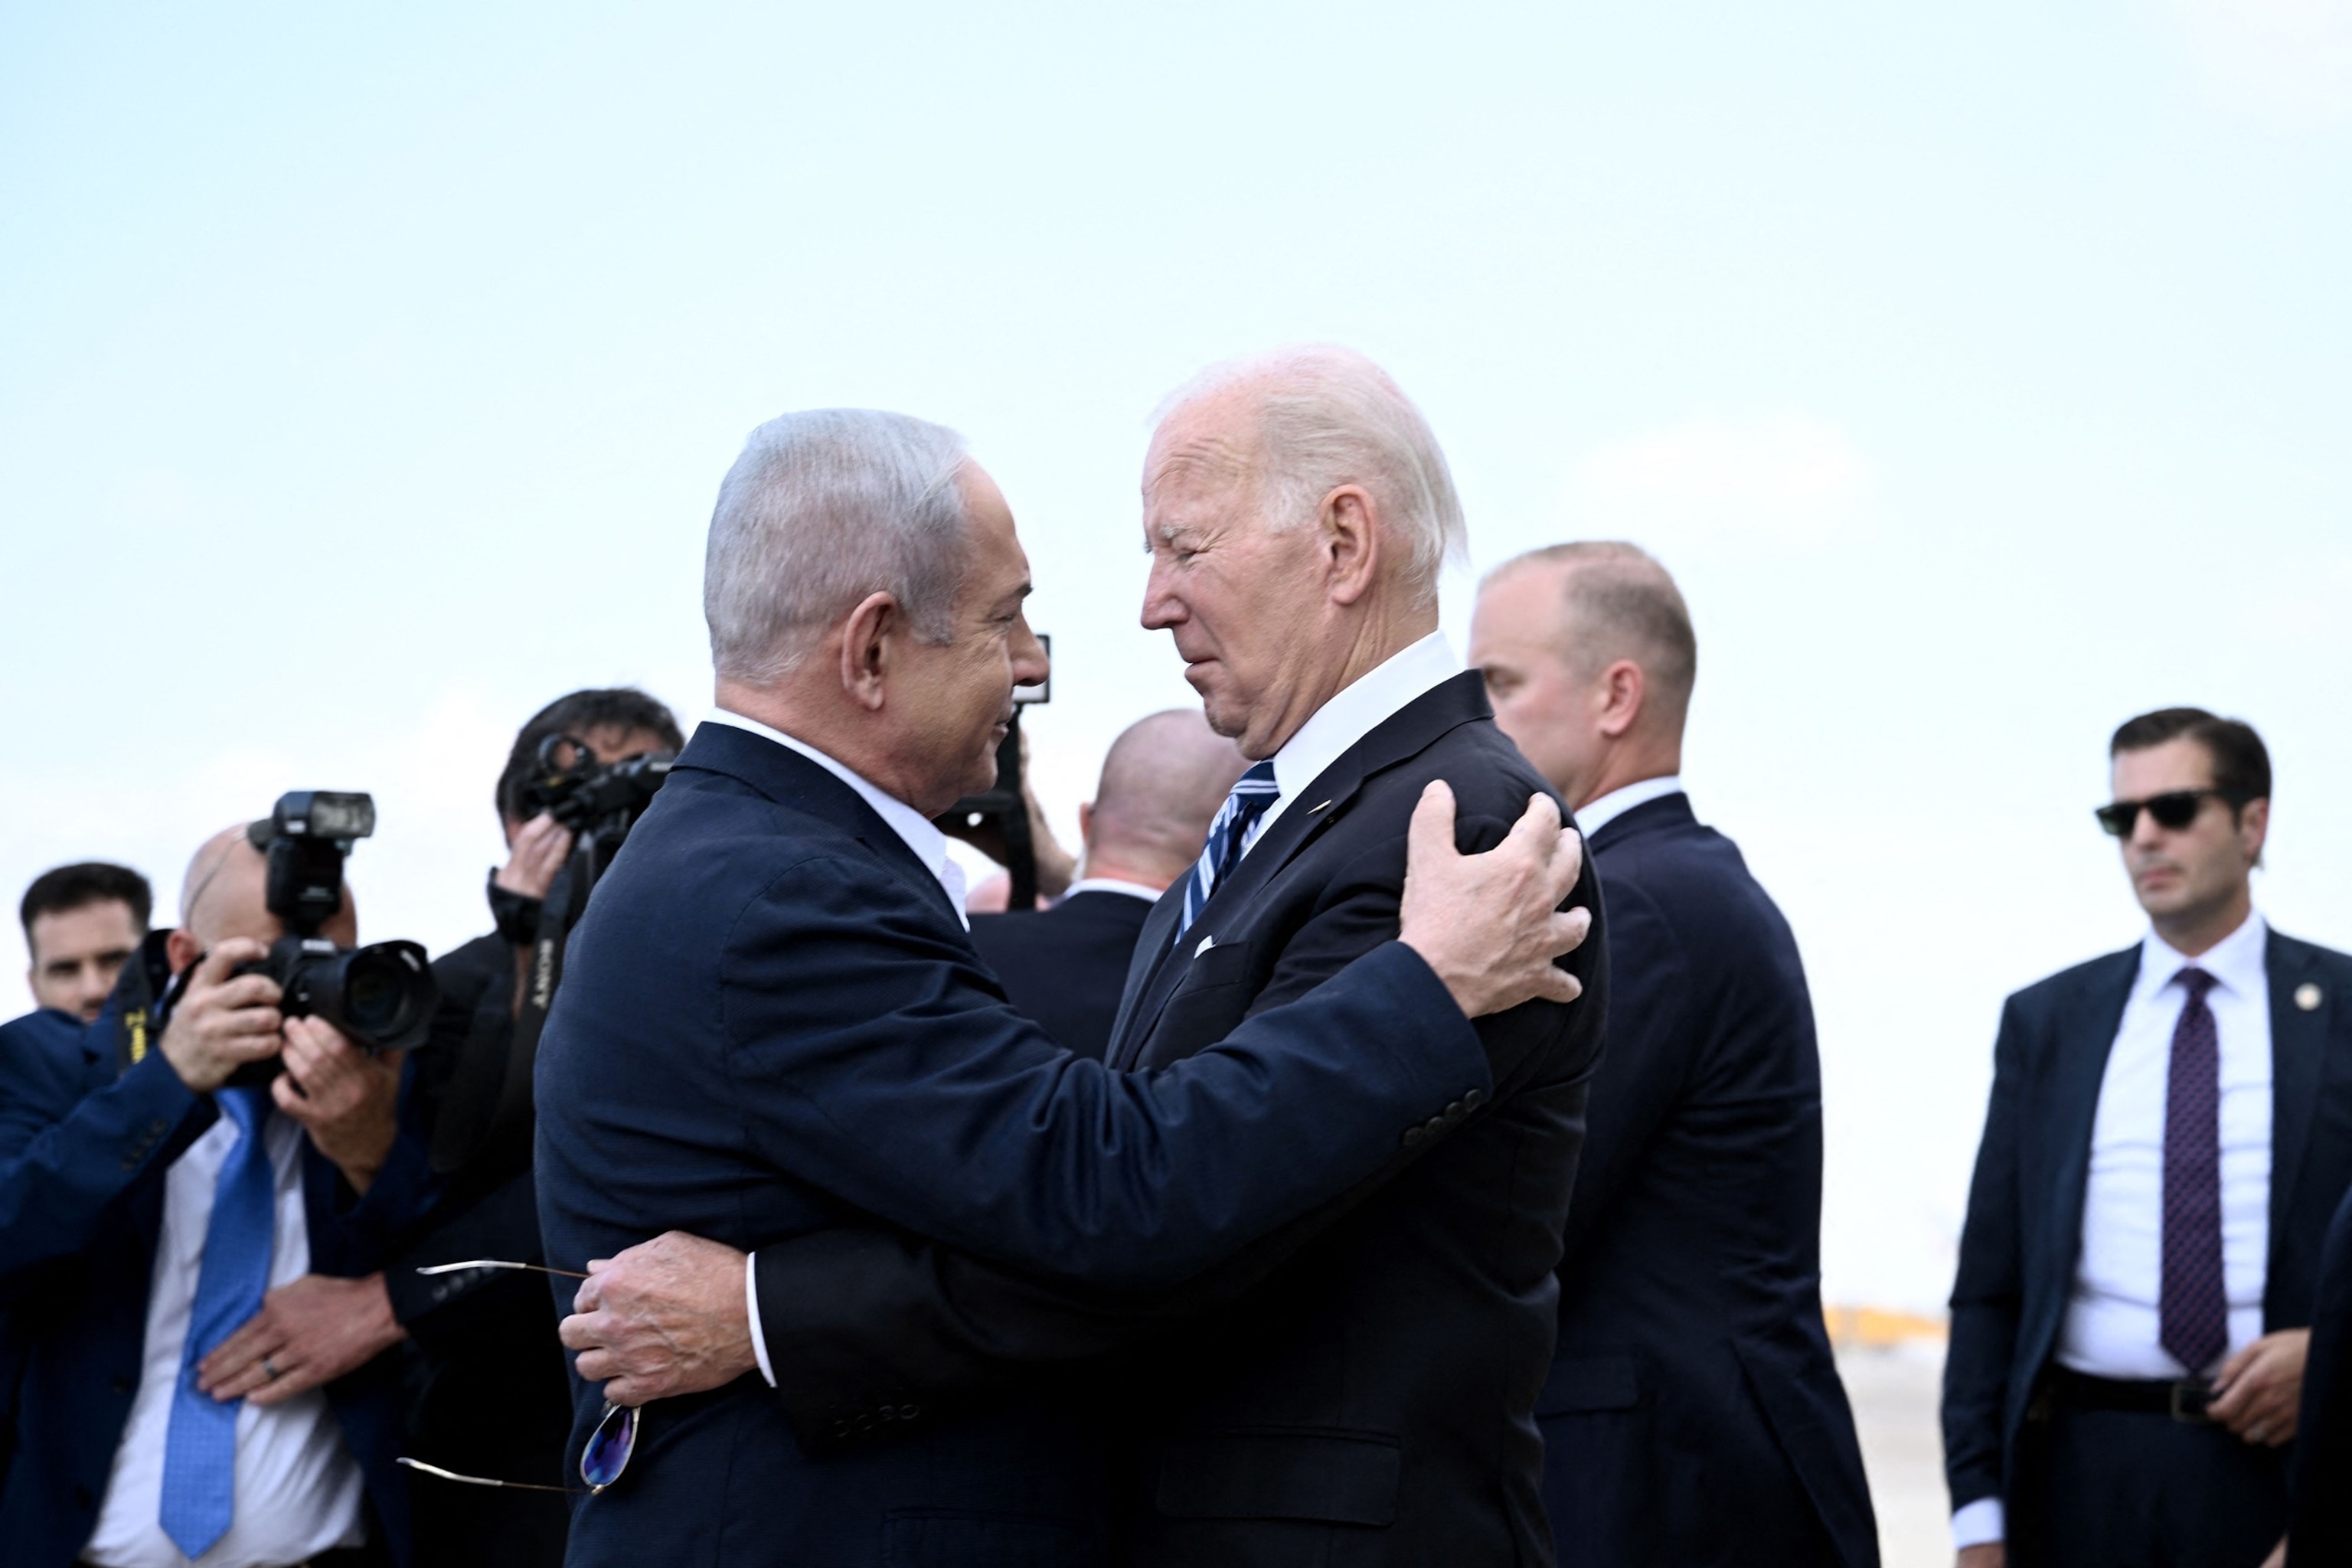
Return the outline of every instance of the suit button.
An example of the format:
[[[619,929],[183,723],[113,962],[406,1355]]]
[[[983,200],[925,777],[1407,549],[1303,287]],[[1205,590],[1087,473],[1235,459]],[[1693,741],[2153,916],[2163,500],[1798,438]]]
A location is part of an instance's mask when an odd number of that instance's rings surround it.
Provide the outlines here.
[[[1465,1110],[1465,1101],[1457,1100],[1449,1104],[1444,1113],[1446,1119],[1451,1120],[1458,1119]]]
[[[1419,1125],[1406,1129],[1403,1134],[1403,1142],[1408,1146],[1412,1146],[1423,1140],[1426,1130]]]
[[[1473,1110],[1485,1101],[1486,1098],[1482,1090],[1473,1089],[1465,1095],[1462,1104]]]
[[[912,1403],[899,1407],[898,1414],[900,1419],[909,1421],[917,1420],[921,1413],[919,1407]]]

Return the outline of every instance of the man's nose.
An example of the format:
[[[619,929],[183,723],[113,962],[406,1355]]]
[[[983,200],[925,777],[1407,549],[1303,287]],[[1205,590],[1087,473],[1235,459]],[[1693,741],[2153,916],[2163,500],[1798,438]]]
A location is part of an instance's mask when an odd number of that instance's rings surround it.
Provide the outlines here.
[[[1020,621],[1012,649],[1013,684],[1024,687],[1042,684],[1050,675],[1050,658],[1041,640],[1024,618]]]
[[[1184,605],[1166,583],[1161,566],[1155,561],[1147,580],[1139,623],[1147,630],[1164,629],[1185,619]]]

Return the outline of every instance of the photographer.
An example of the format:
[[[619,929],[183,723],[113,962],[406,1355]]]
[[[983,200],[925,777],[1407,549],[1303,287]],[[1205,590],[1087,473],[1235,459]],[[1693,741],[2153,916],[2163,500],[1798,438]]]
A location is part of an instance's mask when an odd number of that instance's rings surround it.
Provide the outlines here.
[[[429,1043],[418,1053],[418,1089],[431,1130],[432,1165],[447,1185],[423,1234],[407,1240],[387,1276],[394,1313],[408,1333],[408,1454],[458,1473],[546,1485],[564,1485],[562,1457],[572,1413],[568,1380],[545,1279],[527,1272],[482,1269],[424,1277],[416,1268],[482,1258],[536,1264],[542,1261],[532,1177],[530,1049],[557,978],[551,952],[545,997],[531,1010],[533,951],[544,932],[557,941],[599,867],[644,798],[617,788],[618,807],[597,816],[599,770],[623,763],[622,773],[600,775],[608,788],[626,783],[631,762],[679,750],[684,741],[670,710],[643,692],[624,689],[577,691],[548,706],[521,728],[497,786],[496,802],[511,856],[488,890],[497,930],[446,954],[434,966],[443,997]],[[562,1563],[568,1500],[551,1493],[484,1489],[421,1479],[414,1495],[421,1561],[445,1568]],[[581,824],[597,842],[586,847],[564,817]],[[543,903],[551,894],[566,905],[550,921]]]
[[[0,1490],[0,1534],[13,1565],[142,1568],[199,1557],[222,1568],[410,1563],[405,1484],[393,1462],[400,1431],[396,1365],[377,1356],[392,1333],[376,1270],[387,1236],[414,1221],[428,1183],[422,1143],[400,1128],[401,1054],[372,1055],[311,1009],[357,934],[335,845],[335,877],[305,879],[319,906],[292,935],[316,938],[289,963],[277,858],[261,847],[290,828],[279,821],[224,830],[200,848],[184,878],[181,927],[163,937],[164,973],[131,961],[100,1017],[85,1030],[49,1012],[0,1029],[0,1300],[25,1359],[14,1415],[15,1456]]]

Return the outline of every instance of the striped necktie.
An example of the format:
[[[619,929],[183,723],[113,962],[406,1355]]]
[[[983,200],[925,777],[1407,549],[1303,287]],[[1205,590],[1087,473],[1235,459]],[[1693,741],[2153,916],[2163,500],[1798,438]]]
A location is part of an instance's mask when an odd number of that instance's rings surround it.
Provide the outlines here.
[[[1186,883],[1182,918],[1175,934],[1179,940],[1198,917],[1217,886],[1246,848],[1250,831],[1280,796],[1271,759],[1255,763],[1236,783],[1211,826],[1206,844]]]

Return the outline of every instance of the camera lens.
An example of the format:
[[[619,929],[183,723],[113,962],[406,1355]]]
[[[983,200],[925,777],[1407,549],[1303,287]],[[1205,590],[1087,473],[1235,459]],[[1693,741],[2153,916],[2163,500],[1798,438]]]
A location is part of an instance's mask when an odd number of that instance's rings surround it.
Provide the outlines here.
[[[343,998],[345,1016],[356,1032],[374,1038],[394,1033],[407,995],[408,973],[404,967],[387,955],[372,951],[353,954],[345,978]]]

